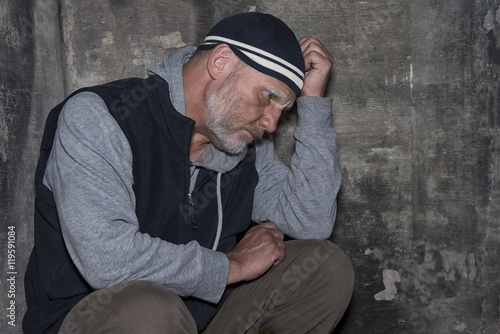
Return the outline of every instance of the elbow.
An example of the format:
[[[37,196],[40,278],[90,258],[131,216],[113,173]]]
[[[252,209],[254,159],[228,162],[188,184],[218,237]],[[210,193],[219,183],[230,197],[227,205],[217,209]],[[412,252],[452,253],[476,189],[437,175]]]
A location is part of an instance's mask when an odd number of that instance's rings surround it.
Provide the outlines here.
[[[317,225],[313,228],[304,226],[301,230],[292,232],[290,236],[295,239],[302,240],[324,240],[329,239],[332,233],[333,229],[333,224],[326,224],[322,225]]]
[[[283,228],[282,232],[293,239],[302,240],[325,240],[330,238],[332,234],[336,216],[336,204],[330,209],[322,214],[314,213],[301,214],[300,217],[294,216],[295,219],[290,220],[286,223],[282,224],[278,224],[278,226]],[[288,221],[285,217],[282,221]]]
[[[315,238],[310,238],[312,239],[316,239],[325,240],[330,238],[332,234],[333,230],[333,226],[332,228],[326,229],[324,231],[320,231],[320,232],[316,234]]]
[[[319,229],[313,233],[311,233],[307,239],[325,240],[330,238],[331,235],[333,230],[333,226],[331,227],[325,227],[321,229]]]
[[[303,240],[325,240],[330,238],[332,234],[335,222],[335,214],[336,210],[334,210],[334,214],[326,216],[322,218],[318,218],[316,221],[312,222],[309,221],[307,224],[301,224],[299,230],[295,230],[291,236],[296,239]]]
[[[118,283],[122,281],[116,277],[111,277],[110,275],[102,274],[97,274],[94,272],[81,272],[82,276],[87,283],[92,289],[97,290],[106,288],[114,284]]]
[[[112,285],[125,281],[130,278],[123,275],[116,271],[112,271],[108,269],[94,265],[88,266],[82,265],[84,266],[77,266],[80,274],[83,279],[92,289],[97,290],[106,288]]]

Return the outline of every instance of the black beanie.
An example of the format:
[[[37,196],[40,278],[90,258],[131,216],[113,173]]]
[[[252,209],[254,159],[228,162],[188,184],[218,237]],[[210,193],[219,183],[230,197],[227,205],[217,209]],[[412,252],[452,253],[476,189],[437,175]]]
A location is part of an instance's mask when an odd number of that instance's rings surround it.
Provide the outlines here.
[[[209,49],[221,43],[227,44],[241,60],[258,71],[273,77],[285,83],[299,96],[303,85],[305,68],[303,56],[296,36],[282,20],[271,15],[257,12],[247,12],[228,17],[217,23],[208,33],[203,43],[197,47],[203,49]]]

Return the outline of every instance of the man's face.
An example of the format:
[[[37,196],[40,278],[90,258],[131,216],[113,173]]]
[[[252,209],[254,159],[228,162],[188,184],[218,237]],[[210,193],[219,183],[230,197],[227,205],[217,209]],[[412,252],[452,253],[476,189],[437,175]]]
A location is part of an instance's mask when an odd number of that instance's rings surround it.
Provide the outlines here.
[[[274,132],[281,114],[282,110],[291,108],[295,100],[295,94],[286,84],[274,78],[261,73],[242,63],[222,82],[220,86],[208,92],[205,97],[208,111],[208,126],[213,135],[211,139],[213,145],[219,149],[231,154],[238,154],[244,151],[249,144],[255,140],[262,138],[264,132]]]

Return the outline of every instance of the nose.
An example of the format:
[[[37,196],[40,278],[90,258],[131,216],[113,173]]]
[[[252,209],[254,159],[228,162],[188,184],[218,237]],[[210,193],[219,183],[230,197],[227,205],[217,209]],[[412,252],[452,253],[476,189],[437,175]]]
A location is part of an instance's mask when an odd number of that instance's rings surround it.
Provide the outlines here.
[[[281,109],[275,108],[267,108],[264,112],[263,116],[261,117],[259,121],[259,125],[263,127],[267,132],[272,133],[276,130],[279,119],[281,115]]]

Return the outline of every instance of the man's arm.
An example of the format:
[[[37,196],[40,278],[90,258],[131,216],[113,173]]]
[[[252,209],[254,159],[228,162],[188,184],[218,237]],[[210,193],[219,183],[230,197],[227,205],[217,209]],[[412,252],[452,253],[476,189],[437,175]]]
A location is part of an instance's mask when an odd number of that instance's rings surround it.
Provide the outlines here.
[[[259,182],[256,186],[253,213],[253,219],[263,223],[249,230],[234,250],[226,254],[230,261],[229,283],[252,279],[261,275],[272,266],[281,262],[285,256],[285,244],[283,240],[283,232],[297,239],[318,238],[328,238],[332,232],[336,211],[336,197],[340,186],[341,174],[334,131],[331,124],[331,98],[323,98],[333,61],[333,57],[313,35],[300,40],[306,66],[306,73],[302,96],[297,100],[299,117],[299,122],[295,131],[296,149],[289,169],[276,157],[272,141],[268,138],[261,141],[257,146],[257,156],[256,165],[259,175]]]
[[[229,283],[253,279],[263,274],[272,266],[280,263],[285,258],[285,244],[283,240],[283,233],[298,239],[325,239],[330,236],[334,222],[336,210],[336,197],[341,183],[341,173],[335,141],[335,134],[331,126],[331,100],[304,97],[299,99],[299,108],[304,114],[295,132],[296,150],[292,158],[291,169],[287,168],[275,154],[272,141],[266,138],[257,148],[257,168],[259,172],[259,179],[254,200],[253,219],[263,223],[249,230],[234,250],[227,254],[230,261]]]
[[[331,110],[331,98],[323,98],[333,62],[333,57],[313,35],[300,40],[306,67],[306,74],[301,96],[297,101],[299,121],[294,133],[296,144],[295,152],[292,157],[290,169],[283,165],[275,154],[271,140],[265,140],[258,146],[257,165],[259,177],[254,204],[254,219],[258,221],[270,220],[275,222],[281,231],[295,238],[303,239],[312,238],[328,238],[332,231],[336,213],[336,198],[341,182],[341,172],[336,144],[336,135],[332,127]]]
[[[88,91],[77,95],[67,102],[59,118],[55,141],[47,167],[44,182],[54,193],[63,236],[70,255],[82,275],[91,286],[98,289],[123,281],[141,279],[162,283],[180,296],[193,296],[212,302],[218,302],[224,290],[229,272],[229,262],[224,254],[201,247],[196,241],[183,245],[175,245],[139,232],[135,208],[135,198],[133,190],[132,155],[127,139],[99,96]]]

